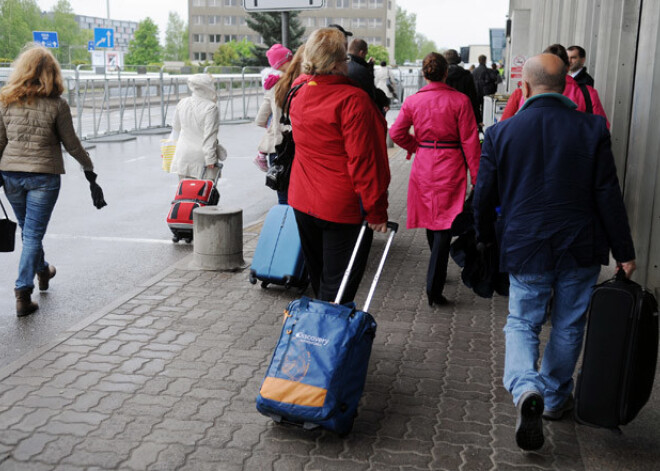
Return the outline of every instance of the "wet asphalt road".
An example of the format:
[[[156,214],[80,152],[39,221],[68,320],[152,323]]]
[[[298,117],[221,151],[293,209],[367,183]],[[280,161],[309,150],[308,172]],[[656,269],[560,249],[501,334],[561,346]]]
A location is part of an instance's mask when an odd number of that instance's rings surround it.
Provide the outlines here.
[[[108,206],[100,210],[93,207],[87,182],[77,162],[65,154],[66,174],[62,176],[62,188],[44,242],[46,260],[56,266],[57,273],[48,292],[32,295],[41,307],[35,314],[24,318],[16,318],[13,290],[20,253],[20,229],[17,235],[17,251],[0,254],[0,366],[7,364],[33,349],[48,343],[59,333],[68,329],[192,252],[192,246],[183,243],[173,244],[165,219],[178,181],[177,177],[161,171],[159,143],[163,135],[151,135],[120,143],[98,143],[90,151]],[[276,201],[276,193],[264,186],[264,175],[252,163],[263,130],[251,124],[221,126],[219,140],[228,149],[228,157],[219,186],[222,205],[243,208],[244,226],[259,220]]]

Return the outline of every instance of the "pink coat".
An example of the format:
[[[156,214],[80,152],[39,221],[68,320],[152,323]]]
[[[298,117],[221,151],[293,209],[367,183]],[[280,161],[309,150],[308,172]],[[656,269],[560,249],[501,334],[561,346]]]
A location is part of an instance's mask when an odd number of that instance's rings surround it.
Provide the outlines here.
[[[463,209],[467,184],[466,160],[469,168],[473,186],[476,181],[481,150],[476,122],[469,97],[441,82],[432,82],[417,93],[407,98],[403,104],[395,123],[390,130],[392,140],[411,154],[416,152],[411,171],[408,192],[407,228],[426,228],[432,230],[445,230],[450,228],[454,219]],[[410,126],[414,126],[415,136],[409,133]],[[432,141],[436,141],[436,148],[425,147],[434,145]]]

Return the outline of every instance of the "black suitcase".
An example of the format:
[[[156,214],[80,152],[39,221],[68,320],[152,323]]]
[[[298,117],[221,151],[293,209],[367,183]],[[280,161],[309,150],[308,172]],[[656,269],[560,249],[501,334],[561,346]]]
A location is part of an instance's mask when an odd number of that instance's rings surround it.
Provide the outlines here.
[[[658,305],[653,295],[636,283],[626,278],[620,269],[616,277],[597,286],[592,293],[589,307],[582,365],[578,375],[575,399],[575,417],[578,422],[596,427],[616,428],[633,420],[650,397],[655,374],[658,349]]]

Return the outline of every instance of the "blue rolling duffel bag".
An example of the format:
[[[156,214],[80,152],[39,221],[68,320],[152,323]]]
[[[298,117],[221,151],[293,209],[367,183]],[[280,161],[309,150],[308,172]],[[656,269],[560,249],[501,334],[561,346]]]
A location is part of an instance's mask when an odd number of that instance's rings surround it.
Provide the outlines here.
[[[377,326],[373,317],[367,312],[398,224],[388,222],[391,232],[363,309],[358,311],[354,303],[339,305],[367,224],[362,227],[357,242],[334,303],[316,300],[305,297],[291,302],[285,311],[283,327],[256,401],[258,411],[279,423],[295,424],[307,429],[321,427],[335,432],[343,436],[351,431],[365,382],[372,345]]]
[[[269,210],[265,220],[258,240],[250,270],[249,280],[253,285],[260,279],[262,288],[266,288],[271,283],[288,287],[294,286],[306,289],[308,282],[298,229],[293,210],[290,206],[278,204]]]

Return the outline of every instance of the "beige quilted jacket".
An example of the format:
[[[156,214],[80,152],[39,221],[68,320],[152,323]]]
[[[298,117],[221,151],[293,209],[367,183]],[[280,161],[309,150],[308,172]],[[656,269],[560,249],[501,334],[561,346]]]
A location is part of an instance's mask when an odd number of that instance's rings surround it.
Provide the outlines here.
[[[0,104],[0,170],[7,171],[59,174],[65,174],[61,145],[81,164],[84,170],[93,170],[93,164],[87,152],[83,147],[75,133],[69,106],[63,98],[41,98],[33,99],[32,104],[13,104],[8,107]]]

